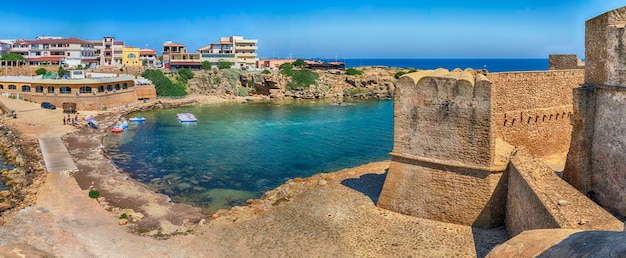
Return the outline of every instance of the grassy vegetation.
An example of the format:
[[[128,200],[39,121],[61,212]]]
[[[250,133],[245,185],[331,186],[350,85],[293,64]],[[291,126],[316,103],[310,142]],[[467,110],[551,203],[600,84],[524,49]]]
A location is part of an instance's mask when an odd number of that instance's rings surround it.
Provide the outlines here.
[[[362,75],[364,71],[356,69],[352,68],[348,68],[346,71],[346,74],[349,75]]]
[[[128,217],[126,213],[122,213],[119,218],[120,219],[127,219]]]
[[[38,75],[42,75],[47,73],[47,70],[44,68],[39,68],[34,72]]]
[[[271,74],[271,71],[267,70],[264,70],[260,73],[263,74]]]
[[[174,83],[168,78],[159,70],[148,69],[142,73],[142,76],[150,80],[155,85],[157,96],[186,96],[187,94],[185,86],[180,83]]]
[[[286,86],[288,90],[294,90],[300,88],[304,89],[309,88],[310,85],[317,85],[317,79],[319,78],[319,74],[308,69],[295,70],[291,69],[285,69],[280,72],[292,78],[290,83],[289,81]]]

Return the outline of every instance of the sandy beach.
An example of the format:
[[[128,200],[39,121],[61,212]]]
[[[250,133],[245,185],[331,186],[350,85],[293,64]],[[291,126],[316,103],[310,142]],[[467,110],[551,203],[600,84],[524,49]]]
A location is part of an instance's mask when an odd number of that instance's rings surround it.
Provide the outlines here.
[[[15,125],[25,137],[61,137],[79,171],[46,173],[44,182],[37,192],[35,204],[24,209],[5,212],[1,217],[7,222],[0,227],[0,251],[7,257],[17,257],[21,254],[57,257],[394,257],[398,256],[429,257],[455,256],[462,257],[484,256],[495,246],[509,238],[504,228],[482,229],[415,218],[378,208],[375,204],[383,184],[389,161],[368,164],[331,173],[318,174],[308,178],[294,178],[258,199],[248,201],[248,205],[220,211],[212,215],[203,215],[199,208],[170,202],[167,196],[156,193],[115,166],[107,156],[101,140],[108,129],[120,116],[131,110],[182,104],[211,104],[229,101],[246,101],[246,99],[223,99],[206,97],[157,102],[140,103],[99,112],[79,112],[81,121],[88,117],[95,117],[100,123],[99,129],[62,125],[64,115],[60,109],[54,110],[40,109],[39,104],[0,97],[1,102],[17,112],[17,119],[4,117],[2,123]],[[88,190],[96,188],[102,196],[96,200],[88,197]],[[122,213],[126,214],[126,221],[119,219]]]

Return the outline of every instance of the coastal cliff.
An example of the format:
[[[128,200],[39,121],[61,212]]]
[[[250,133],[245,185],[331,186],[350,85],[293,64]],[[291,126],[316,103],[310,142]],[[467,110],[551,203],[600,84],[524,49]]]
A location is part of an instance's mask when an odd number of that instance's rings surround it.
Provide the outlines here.
[[[194,78],[190,80],[187,88],[188,94],[195,94],[217,96],[235,95],[240,96],[268,96],[272,98],[320,99],[329,98],[338,101],[353,99],[387,99],[392,97],[394,92],[396,79],[393,74],[403,70],[398,68],[376,67],[361,67],[362,74],[356,75],[348,75],[345,70],[308,70],[315,78],[310,84],[298,85],[293,84],[298,79],[278,71],[272,71],[268,74],[244,72],[234,69],[218,70],[195,72]]]

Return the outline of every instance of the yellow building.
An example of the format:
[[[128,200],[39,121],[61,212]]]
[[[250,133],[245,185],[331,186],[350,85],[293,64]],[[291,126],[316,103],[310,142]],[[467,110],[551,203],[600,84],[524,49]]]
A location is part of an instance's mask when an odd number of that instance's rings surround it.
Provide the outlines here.
[[[125,66],[135,67],[139,67],[142,66],[142,63],[139,57],[140,57],[140,50],[139,48],[131,47],[124,47],[122,51],[122,64]]]

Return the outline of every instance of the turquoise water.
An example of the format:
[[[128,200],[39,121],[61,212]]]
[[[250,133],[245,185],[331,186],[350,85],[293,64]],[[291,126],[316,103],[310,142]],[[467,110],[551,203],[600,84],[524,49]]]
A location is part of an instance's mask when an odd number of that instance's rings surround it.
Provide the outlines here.
[[[121,134],[109,134],[104,141],[115,164],[136,178],[152,186],[158,191],[169,195],[173,201],[197,205],[207,212],[242,204],[248,199],[258,198],[266,191],[274,188],[291,178],[306,177],[322,172],[330,172],[371,162],[389,159],[388,153],[392,150],[393,138],[393,100],[380,101],[367,101],[335,106],[319,101],[290,101],[278,103],[254,103],[185,107],[136,113],[130,116],[145,116],[146,122],[131,123],[127,131]],[[179,123],[175,115],[182,112],[194,113],[199,122],[191,123]]]

